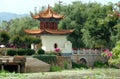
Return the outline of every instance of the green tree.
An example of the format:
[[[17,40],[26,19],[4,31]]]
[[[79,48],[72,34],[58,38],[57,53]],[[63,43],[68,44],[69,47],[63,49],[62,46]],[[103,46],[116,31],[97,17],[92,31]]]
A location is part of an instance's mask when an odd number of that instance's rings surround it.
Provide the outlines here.
[[[33,38],[34,37],[28,36],[27,35],[23,37],[23,43],[27,49],[28,48],[29,48],[32,42]]]
[[[114,20],[114,22],[112,22],[117,24],[114,26],[114,32],[112,34],[111,39],[111,43],[116,44],[120,39],[120,2],[119,2],[114,5],[113,6],[113,13],[111,15],[111,20]]]
[[[118,41],[115,46],[112,50],[112,55],[113,53],[112,59],[109,60],[109,64],[117,67],[120,68],[120,41]]]
[[[0,24],[0,29],[8,32],[10,30],[11,20],[9,22],[5,21],[1,21],[3,22]]]
[[[18,48],[30,48],[30,46],[32,43],[37,44],[41,43],[41,39],[36,37],[25,35],[26,36],[15,35],[17,36],[13,36],[11,39],[11,43],[12,43]]]
[[[37,44],[41,43],[41,39],[37,37],[29,36],[27,36],[27,35],[23,37],[23,43],[27,49],[28,48],[29,48],[32,43]]]
[[[75,31],[69,35],[68,36],[68,40],[70,40],[75,48],[80,48],[84,47],[91,48],[97,48],[104,47],[112,49],[114,47],[116,42],[119,41],[120,37],[120,27],[119,29],[120,22],[120,18],[118,17],[120,14],[119,7],[120,9],[118,2],[115,6],[113,3],[108,3],[107,5],[103,5],[95,2],[91,3],[83,3],[79,1],[76,1],[71,4],[55,4],[55,6],[53,8],[54,11],[59,13],[60,14],[65,16],[65,18],[59,22],[59,29],[75,29]],[[12,36],[16,34],[23,36],[25,35],[24,30],[27,29],[38,29],[39,27],[39,21],[32,18],[28,16],[29,17],[18,18],[10,21],[9,23],[5,22],[4,21],[3,26],[9,27],[9,32]],[[35,12],[30,14],[32,15],[36,14],[45,9],[45,7],[44,7],[39,11],[37,11],[35,7]],[[26,37],[24,40],[26,40],[25,44],[27,45],[30,43],[26,41],[29,40],[30,42],[30,39]],[[37,40],[37,43],[41,41],[39,40]],[[5,27],[4,29],[6,29]],[[115,8],[116,7],[118,8]],[[35,43],[35,40],[34,41]]]
[[[18,48],[19,48],[24,45],[23,42],[24,44],[23,39],[20,35],[16,35],[11,38],[11,43],[12,43]]]
[[[6,45],[9,41],[10,37],[8,33],[5,31],[1,31],[0,34],[0,43]]]
[[[39,21],[36,20],[28,16],[29,17],[24,17],[15,19],[11,21],[10,30],[9,31],[11,35],[16,35],[17,34],[22,36],[26,34],[25,33],[24,30],[27,29],[38,29],[39,25]]]

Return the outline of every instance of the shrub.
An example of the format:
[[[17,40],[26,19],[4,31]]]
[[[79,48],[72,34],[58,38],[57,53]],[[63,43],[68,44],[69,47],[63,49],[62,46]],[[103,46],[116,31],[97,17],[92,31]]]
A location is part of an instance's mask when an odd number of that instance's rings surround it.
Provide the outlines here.
[[[89,68],[84,64],[78,64],[74,62],[72,62],[72,68]]]
[[[61,67],[57,66],[51,66],[50,70],[51,72],[60,71],[62,70]]]
[[[120,61],[120,58],[116,58],[118,59],[112,59],[107,62],[109,63],[110,67],[114,68],[118,68],[116,69],[120,68],[120,63],[119,65]]]
[[[10,37],[9,33],[8,33],[5,31],[0,31],[0,42],[3,44],[7,44],[9,41]]]
[[[41,48],[40,48],[37,53],[40,55],[41,54],[45,54],[45,51]]]
[[[119,40],[116,44],[116,46],[112,49],[113,55],[113,59],[115,59],[120,58],[120,42]]]
[[[110,65],[112,65],[118,68],[120,68],[120,41],[118,41],[115,46],[112,50],[113,54],[113,57],[108,61]]]
[[[28,55],[29,56],[35,54],[35,50],[31,49],[21,49],[15,50],[11,49],[7,51],[7,55],[13,56],[16,55],[20,55],[20,56],[24,55]]]
[[[55,52],[53,51],[48,51],[50,52],[45,52],[46,55],[55,55]]]
[[[103,68],[109,67],[108,62],[107,62],[98,61],[94,62],[94,67]]]
[[[30,56],[31,55],[35,54],[35,50],[31,49],[26,49],[26,55]]]
[[[23,56],[21,55],[26,55],[26,50],[24,49],[18,49],[17,52],[18,55]]]
[[[68,69],[68,65],[67,61],[64,61],[64,69]]]
[[[7,55],[12,56],[16,55],[17,54],[16,50],[10,49],[8,50],[7,51]]]
[[[57,62],[57,57],[54,55],[36,55],[38,56],[33,56],[33,57],[43,61],[47,63],[52,64]]]

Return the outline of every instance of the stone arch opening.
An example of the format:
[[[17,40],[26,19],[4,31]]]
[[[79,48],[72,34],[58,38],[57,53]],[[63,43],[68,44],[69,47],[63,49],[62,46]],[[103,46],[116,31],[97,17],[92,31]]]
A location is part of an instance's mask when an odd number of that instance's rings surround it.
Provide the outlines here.
[[[85,58],[81,58],[80,60],[80,64],[88,65],[87,64],[87,62]]]

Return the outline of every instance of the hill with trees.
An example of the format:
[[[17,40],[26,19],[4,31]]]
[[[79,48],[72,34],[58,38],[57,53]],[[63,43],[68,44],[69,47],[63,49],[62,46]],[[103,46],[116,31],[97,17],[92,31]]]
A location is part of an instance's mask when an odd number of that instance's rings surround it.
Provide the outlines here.
[[[6,12],[0,12],[0,23],[3,21],[7,21],[7,22],[11,20],[12,19],[24,17],[29,15],[27,14],[18,14]]]

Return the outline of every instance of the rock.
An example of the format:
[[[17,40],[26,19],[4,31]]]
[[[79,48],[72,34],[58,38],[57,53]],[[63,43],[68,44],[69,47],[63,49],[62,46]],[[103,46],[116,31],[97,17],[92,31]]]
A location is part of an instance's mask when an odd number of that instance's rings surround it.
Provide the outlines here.
[[[26,73],[31,72],[46,72],[50,71],[50,65],[38,59],[34,58],[27,58],[25,65],[25,72],[28,72]]]

